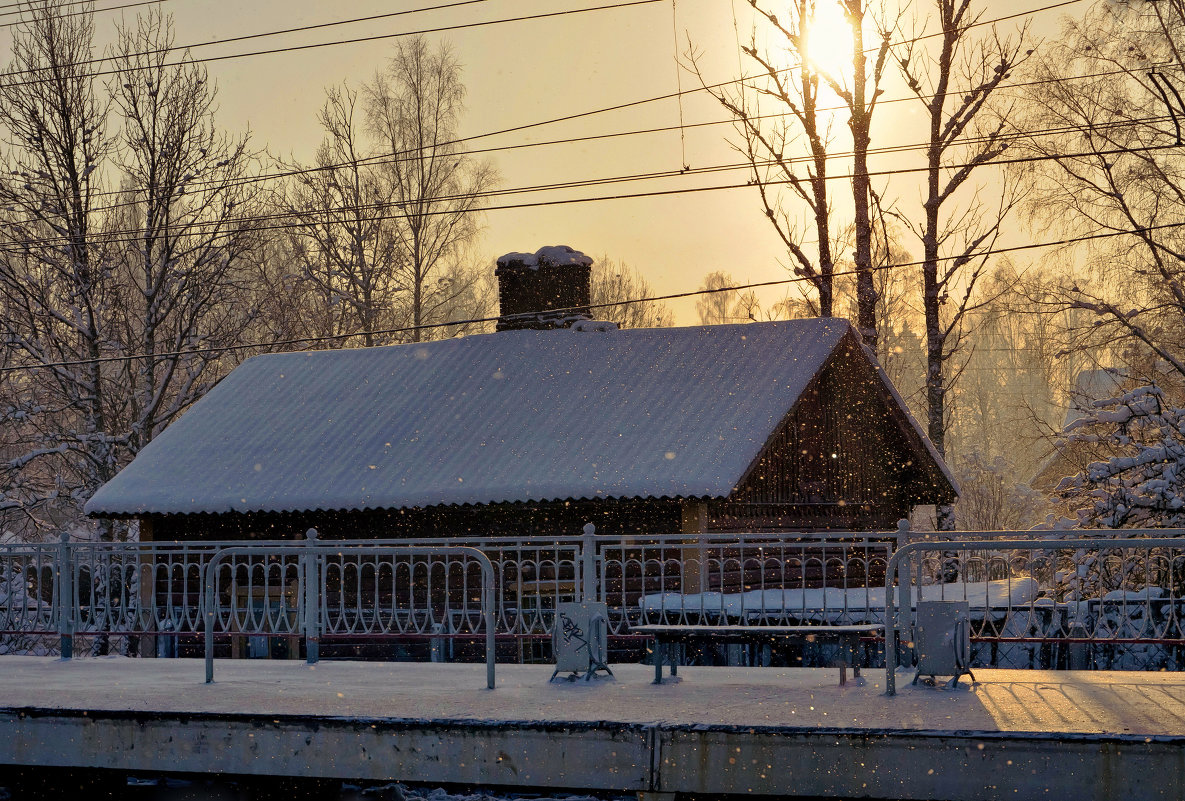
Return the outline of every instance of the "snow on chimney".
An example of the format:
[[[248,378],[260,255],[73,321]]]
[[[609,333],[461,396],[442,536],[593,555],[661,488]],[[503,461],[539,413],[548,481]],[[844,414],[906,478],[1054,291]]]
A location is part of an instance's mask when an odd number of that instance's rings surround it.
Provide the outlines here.
[[[524,329],[544,330],[570,327],[574,322],[590,319],[590,268],[594,260],[570,247],[561,245],[541,248],[533,254],[510,253],[498,258],[495,273],[499,283],[500,316],[496,326],[497,331]]]

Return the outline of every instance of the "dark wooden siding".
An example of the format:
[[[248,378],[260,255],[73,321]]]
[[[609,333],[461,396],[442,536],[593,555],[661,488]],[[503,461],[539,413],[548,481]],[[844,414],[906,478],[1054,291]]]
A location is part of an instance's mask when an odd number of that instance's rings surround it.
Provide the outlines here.
[[[509,536],[573,536],[581,534],[584,523],[593,522],[599,533],[613,536],[679,533],[681,516],[679,501],[651,499],[614,501],[584,501],[392,510],[236,514],[159,516],[151,519],[154,540],[303,539],[306,529],[316,528],[323,539]]]
[[[709,527],[716,530],[771,529],[890,529],[910,512],[910,498],[925,480],[917,466],[925,455],[917,453],[901,429],[901,422],[886,406],[877,377],[868,363],[850,351],[858,344],[839,349],[802,394],[799,401],[768,442],[762,456],[730,499],[709,506]]]

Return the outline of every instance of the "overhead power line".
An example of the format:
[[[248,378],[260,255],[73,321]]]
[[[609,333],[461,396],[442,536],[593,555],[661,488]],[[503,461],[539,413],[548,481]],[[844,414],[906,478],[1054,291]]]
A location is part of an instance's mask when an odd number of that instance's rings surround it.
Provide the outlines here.
[[[734,80],[660,96],[498,130],[486,132],[436,143],[432,147],[445,147],[563,122],[720,87],[738,81]],[[194,180],[189,183],[190,187],[218,186],[230,188],[275,179],[328,171],[352,166],[353,163],[341,162],[329,164],[267,172],[245,177],[228,182]],[[462,151],[453,154],[464,155],[505,151],[558,144],[576,143],[608,138],[670,131],[679,129],[675,126],[662,127],[565,138],[540,142],[531,142]],[[1001,85],[998,90],[1013,89],[1130,74],[1129,70],[1118,69],[1099,73],[1044,79]],[[394,163],[415,158],[424,147],[383,153],[358,159],[357,164],[361,166]],[[880,105],[915,101],[933,96],[912,94],[901,97],[877,100]],[[735,119],[684,124],[683,129],[734,123]],[[108,190],[92,193],[91,197],[126,196],[127,190]],[[107,210],[135,205],[136,201],[126,201],[95,209],[95,213]],[[822,112],[845,110],[844,105],[817,109]],[[827,158],[850,158],[850,153],[828,154]],[[765,114],[757,119],[774,118],[784,116],[780,114]],[[1169,66],[1174,69],[1180,69],[1175,65],[1156,65],[1162,68]],[[917,145],[923,148],[929,145]]]
[[[94,244],[135,243],[143,235],[173,233],[188,236],[230,237],[240,235],[248,230],[256,232],[307,228],[314,224],[331,224],[338,221],[325,217],[330,214],[378,211],[402,207],[399,200],[354,206],[336,206],[303,212],[316,221],[294,219],[294,215],[286,211],[238,218],[184,223],[147,229],[143,228],[108,230],[94,237]],[[640,173],[494,190],[472,195],[451,195],[432,198],[429,202],[441,204],[473,197],[484,199],[531,193],[602,186],[629,182],[692,177],[698,175],[776,166],[773,161],[743,162],[705,167]],[[463,213],[471,213],[656,197],[745,189],[758,184],[752,180],[741,183],[676,188],[597,196],[534,201],[479,207]],[[1130,147],[1010,158],[997,158],[980,166],[1002,166],[1079,158],[1116,156],[1161,151],[1180,148],[1174,143],[1134,148]],[[0,247],[2,253],[27,253],[33,247],[68,245],[74,239],[68,235],[34,238]],[[459,213],[452,208],[411,213],[376,214],[365,217],[367,222],[439,216]],[[919,166],[867,171],[870,178],[928,172],[929,166]],[[851,173],[828,173],[826,180],[851,180]],[[766,186],[789,185],[792,181],[788,178],[760,182]],[[943,164],[945,171],[970,166],[965,163]],[[234,229],[221,233],[207,228],[220,228],[233,224]]]
[[[554,124],[668,99],[681,97],[686,94],[709,90],[750,80],[752,77],[742,76],[741,78],[658,96],[565,116],[488,132],[441,143],[434,143],[433,147],[452,145],[529,129],[545,125]],[[190,186],[195,187],[215,185],[230,187],[265,181],[271,178],[290,176],[328,170],[348,166],[344,164],[339,164],[287,170],[245,177],[229,183],[196,181],[191,182]],[[260,34],[255,34],[237,38],[255,38],[260,36],[312,29],[403,14],[434,10],[488,1],[486,0],[459,0],[456,2],[393,13],[313,25]],[[1083,0],[1063,0],[1063,1],[1029,10],[977,22],[974,26],[982,26],[1072,5]],[[1089,77],[1103,77],[1124,72],[1122,69],[1103,73],[1092,76],[1076,76],[1066,79],[1049,79],[1002,86],[1001,89],[1022,87],[1066,80],[1083,80]],[[411,151],[403,153],[394,153],[378,154],[359,160],[359,164],[380,164],[409,157]],[[909,102],[918,99],[917,94],[902,97],[877,101],[881,103]],[[663,0],[637,0],[637,2],[613,5],[584,10],[597,10],[625,5],[640,5]],[[538,146],[534,143],[519,144],[500,148],[490,148],[475,152],[490,152],[501,149],[513,149],[520,147]],[[94,210],[96,213],[104,210],[134,205],[136,201],[126,201]],[[111,190],[95,193],[93,197],[126,195],[126,191]],[[904,41],[919,41],[939,34],[928,34]],[[583,10],[574,10],[555,13],[541,16],[555,16],[568,13],[579,13]],[[574,137],[567,141],[577,142],[600,137]],[[201,62],[205,59],[191,59],[178,64]],[[840,110],[844,107],[823,108],[819,111]],[[237,39],[229,39],[204,44],[226,43]],[[784,71],[796,69],[793,65]],[[707,124],[724,124],[730,121]],[[200,43],[189,47],[203,46]],[[535,17],[524,17],[518,19],[526,19]],[[692,124],[696,127],[702,124]],[[177,50],[183,48],[171,48]]]
[[[99,8],[70,11],[60,14],[58,18],[65,18],[130,9],[150,5],[159,5],[170,0],[142,0],[138,2],[128,3],[121,5]],[[9,28],[24,24],[23,19],[5,22],[0,22],[0,28]],[[0,12],[0,18],[11,16],[19,16],[24,14],[27,10]],[[62,4],[63,8],[80,5],[88,5],[91,0],[84,0],[83,2],[71,3]],[[26,7],[29,3],[18,3],[0,7],[0,9],[16,6]]]
[[[602,10],[607,10],[665,2],[665,0],[623,0],[619,2],[589,8],[564,10],[504,19],[457,24],[420,30],[304,44],[272,49],[226,54],[167,63],[153,68],[205,63],[333,46],[346,45],[427,33],[439,33],[504,23],[549,18]],[[130,57],[158,55],[162,53],[177,52],[247,40],[288,34],[406,14],[410,14],[484,2],[489,0],[457,0],[451,3],[367,17],[361,17],[246,35],[126,54]],[[1061,8],[1078,3],[1085,0],[1065,0],[1059,2],[1012,14],[981,20],[967,27],[980,27]],[[678,97],[689,92],[702,91],[765,77],[764,73],[756,76],[744,76],[709,86],[686,90],[607,109],[613,110],[639,104]],[[943,35],[938,32],[903,39],[891,43],[892,47],[914,43]],[[90,78],[116,74],[120,70],[99,70],[74,76],[78,78]],[[47,68],[35,68],[28,70],[16,70],[7,74],[16,76],[32,74]],[[77,66],[98,65],[110,59],[98,58],[79,62]],[[15,87],[46,82],[40,79],[10,83]],[[801,67],[801,63],[785,67],[779,73],[791,72]],[[865,53],[875,53],[878,48],[871,48]]]
[[[458,24],[321,42],[316,42],[269,49],[234,53],[191,59],[159,65],[153,64],[151,68],[215,62],[283,53],[304,51],[328,47],[377,41],[420,35],[446,32],[610,10],[614,10],[663,2],[665,0],[621,0],[609,4]],[[116,56],[114,60],[128,57],[150,56],[271,36],[283,35],[335,25],[349,24],[387,16],[394,16],[484,2],[489,0],[460,0],[439,6],[395,12],[370,18],[362,17],[327,23],[195,43]],[[98,77],[125,73],[125,69],[100,69],[77,77]],[[29,70],[13,70],[5,77],[36,74],[50,68],[36,68]],[[114,59],[98,58],[78,62],[77,66],[98,65]],[[15,87],[37,84],[46,81],[35,79],[26,81],[12,81],[6,85]],[[149,67],[132,67],[128,69],[148,69]]]
[[[352,333],[291,338],[266,342],[207,347],[165,352],[116,355],[90,359],[72,360],[0,367],[0,375],[21,371],[32,371],[148,359],[177,358],[196,355],[208,355],[322,342],[332,342],[367,336],[384,336],[453,327],[484,324],[497,321],[500,317],[492,316],[393,328],[358,331]],[[812,280],[804,275],[798,277],[638,298],[549,311],[559,313],[589,309],[611,308],[644,303],[660,302],[713,294],[789,285]],[[1130,230],[1110,231],[1030,244],[987,249],[976,256],[980,257],[1054,247],[1120,236],[1140,236],[1153,231],[1185,227],[1185,222],[1169,223]],[[922,260],[874,266],[872,271],[884,271],[924,265]],[[832,272],[833,277],[855,276],[858,270]],[[938,261],[949,261],[960,257],[941,257]]]
[[[460,156],[509,151],[519,149],[585,142],[611,138],[666,132],[683,129],[732,124],[736,120],[730,119],[624,131],[456,151],[449,155]],[[191,180],[186,186],[192,189],[215,186],[221,189],[229,189],[275,179],[305,175],[352,167],[355,163],[338,163],[255,174],[227,181]],[[357,160],[357,166],[378,166],[417,159],[424,147],[399,152],[379,154]],[[1000,88],[1018,88],[1068,81],[1110,77],[1119,74],[1128,74],[1128,70],[1113,70],[1105,72],[1066,78],[1045,79],[1004,86]],[[1022,131],[1004,136],[1003,140],[1022,140],[1038,136],[1086,130],[1083,126],[1062,126],[1055,129],[1042,129],[1034,131]],[[432,145],[437,148],[476,140],[507,132],[549,124],[561,120],[548,120],[509,129],[450,140]],[[869,149],[870,155],[908,152],[929,148],[929,143],[913,143]],[[1095,127],[1120,127],[1131,125],[1151,124],[1172,119],[1160,116],[1121,121]],[[95,214],[138,205],[142,201],[132,199],[91,209]],[[92,193],[90,197],[128,196],[130,190],[109,190]],[[851,158],[849,150],[826,154],[827,160]],[[783,160],[788,164],[812,162],[813,157],[801,156]],[[882,104],[915,100],[915,95],[878,101]],[[984,141],[987,137],[968,137],[959,144],[973,144]],[[757,119],[774,118],[784,115],[771,113]],[[24,219],[13,224],[32,224],[34,219]],[[840,106],[820,110],[841,110]],[[142,191],[136,187],[131,192]],[[588,113],[601,113],[597,110]]]

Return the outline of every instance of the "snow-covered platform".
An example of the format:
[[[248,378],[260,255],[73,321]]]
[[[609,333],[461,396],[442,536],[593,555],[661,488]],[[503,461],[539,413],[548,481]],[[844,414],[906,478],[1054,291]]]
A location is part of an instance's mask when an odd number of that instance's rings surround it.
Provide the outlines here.
[[[485,665],[325,662],[311,668],[297,662],[219,661],[214,685],[205,685],[200,660],[77,659],[71,662],[32,657],[0,657],[0,765],[61,766],[151,772],[330,777],[497,786],[677,793],[930,799],[1167,799],[1185,798],[1185,674],[976,670],[977,682],[954,689],[905,685],[893,699],[883,696],[883,671],[866,671],[865,680],[839,688],[830,669],[681,668],[679,681],[655,687],[648,665],[618,665],[613,680],[548,684],[548,666],[498,665],[496,690],[485,690]]]

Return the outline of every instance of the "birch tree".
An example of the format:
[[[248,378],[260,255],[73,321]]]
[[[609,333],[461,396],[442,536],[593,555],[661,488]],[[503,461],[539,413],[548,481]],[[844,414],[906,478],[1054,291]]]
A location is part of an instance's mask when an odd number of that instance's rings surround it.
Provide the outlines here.
[[[465,98],[461,65],[444,43],[433,49],[422,36],[400,41],[386,69],[376,74],[365,88],[368,120],[372,133],[391,157],[380,160],[395,212],[393,219],[399,276],[405,291],[405,323],[412,327],[411,340],[420,341],[424,323],[442,322],[473,293],[478,277],[469,250],[481,230],[479,212],[497,177],[492,166],[463,152],[457,135]]]
[[[756,30],[741,50],[756,73],[735,90],[709,89],[732,115],[742,137],[736,148],[752,167],[751,181],[758,190],[762,210],[787,248],[795,274],[807,280],[817,293],[819,315],[831,316],[836,312],[834,278],[837,260],[835,224],[836,194],[831,188],[828,171],[836,140],[821,90],[827,88],[845,107],[852,146],[852,172],[847,188],[853,203],[853,259],[858,299],[855,322],[867,346],[877,349],[876,303],[877,297],[873,262],[874,240],[879,201],[871,182],[868,164],[873,119],[881,89],[890,43],[883,19],[874,19],[873,4],[863,0],[794,0],[787,15],[781,6],[759,0],[747,0],[758,23],[776,44],[760,45]],[[845,21],[853,52],[847,68],[833,72],[820,67],[811,50],[836,46],[834,42],[813,42],[824,6],[839,11]],[[880,41],[869,57],[865,39],[873,30]],[[706,87],[693,52],[690,64]],[[785,114],[768,114],[769,102]],[[764,114],[759,102],[767,102]]]
[[[0,288],[5,364],[3,405],[6,419],[16,422],[5,431],[1,505],[25,516],[28,527],[50,529],[78,519],[82,503],[231,366],[215,348],[235,341],[254,314],[243,298],[242,256],[254,238],[244,220],[250,204],[242,185],[250,160],[245,139],[221,135],[213,124],[215,94],[203,71],[172,49],[171,22],[157,11],[120,30],[112,55],[115,71],[104,92],[89,74],[94,56],[91,15],[59,0],[42,0],[29,9],[14,39],[14,60],[0,81],[0,126],[5,142],[5,169],[0,181]],[[102,536],[118,534],[113,526],[103,525]]]
[[[1182,123],[1179,109],[1174,118],[1168,115],[1162,92],[1168,81],[1179,85],[1179,68],[1158,77],[1151,64],[1175,61],[1182,32],[1181,19],[1164,14],[1164,29],[1152,3],[1102,4],[1094,5],[1082,20],[1069,25],[1063,38],[1052,44],[1039,66],[1039,77],[1049,79],[1030,93],[1035,115],[1063,132],[1031,140],[1031,149],[1042,160],[1032,174],[1031,221],[1035,226],[1054,229],[1066,237],[1090,236],[1071,254],[1083,267],[1065,275],[1054,309],[1070,308],[1087,312],[1077,343],[1080,347],[1119,342],[1137,345],[1185,378],[1185,269],[1185,236],[1175,221],[1185,216],[1185,171],[1175,126]]]
[[[358,331],[363,345],[376,345],[375,331],[397,325],[394,314],[402,289],[399,261],[402,257],[392,217],[396,211],[391,184],[376,166],[369,163],[373,152],[367,139],[358,92],[345,84],[326,90],[326,100],[317,117],[325,134],[311,168],[290,165],[295,173],[288,195],[287,210],[301,233],[291,251],[321,322],[311,328],[316,334],[334,336]]]
[[[933,0],[940,30],[936,49],[917,31],[895,55],[903,79],[925,110],[928,134],[921,223],[913,223],[907,215],[898,215],[917,235],[922,247],[922,308],[925,320],[925,383],[927,434],[940,455],[946,456],[948,405],[946,397],[952,377],[946,367],[960,345],[967,314],[977,307],[976,291],[1001,226],[1018,199],[1014,181],[1007,176],[994,201],[984,197],[986,191],[970,183],[978,170],[1001,156],[1008,149],[1007,125],[1014,108],[996,103],[1001,85],[1032,51],[1022,51],[1023,34],[1014,40],[1003,39],[993,29],[980,40],[971,37],[983,13],[974,11],[972,0]],[[936,520],[940,531],[954,528],[953,508],[940,505]]]
[[[756,16],[778,36],[781,47],[768,49],[758,45],[756,30],[741,50],[755,69],[760,86],[755,93],[742,86],[735,91],[714,88],[711,93],[733,117],[742,138],[734,146],[751,167],[751,179],[758,193],[761,210],[789,254],[793,273],[805,279],[816,291],[818,315],[828,317],[834,314],[833,200],[829,191],[828,158],[833,139],[829,115],[820,112],[820,73],[808,56],[816,0],[795,0],[783,17],[755,0],[748,0]],[[763,97],[788,112],[784,115],[763,115],[759,105]],[[690,62],[701,83],[705,83],[694,54]],[[786,56],[798,63],[788,71],[784,66]],[[805,205],[806,215],[801,214],[798,203]],[[790,198],[784,197],[783,188],[789,188]]]
[[[33,516],[38,508],[58,502],[80,502],[116,472],[117,460],[111,429],[110,380],[99,359],[112,353],[105,312],[112,300],[114,277],[106,262],[96,209],[103,166],[113,146],[106,132],[107,107],[85,65],[94,55],[90,14],[65,14],[65,0],[41,0],[31,3],[14,32],[11,62],[0,77],[0,134],[4,139],[3,169],[0,175],[0,289],[5,313],[0,322],[7,367],[23,371],[8,374],[3,417],[15,423],[6,435],[8,456],[1,468],[4,489],[0,503]]]
[[[1185,168],[1180,155],[1182,112],[1179,103],[1183,27],[1179,4],[1096,3],[1045,50],[1029,100],[1035,116],[1052,132],[1029,142],[1038,166],[1031,174],[1031,224],[1083,242],[1058,254],[1058,265],[1068,265],[1044,307],[1048,312],[1071,313],[1070,348],[1080,352],[1109,352],[1112,357],[1103,366],[1121,369],[1131,384],[1130,392],[1103,405],[1088,425],[1066,433],[1071,446],[1088,436],[1102,458],[1062,485],[1063,499],[1082,505],[1083,521],[1096,525],[1170,524],[1174,495],[1181,495],[1181,451],[1174,439],[1180,424],[1185,365],[1185,237],[1178,223],[1185,214]]]
[[[491,166],[462,152],[457,131],[465,105],[461,67],[444,44],[433,50],[422,37],[400,43],[387,67],[357,91],[346,85],[329,89],[318,119],[326,135],[311,165],[284,164],[295,173],[287,193],[285,208],[297,231],[286,250],[296,271],[292,282],[308,314],[300,327],[342,341],[353,331],[365,346],[455,334],[465,328],[433,327],[451,320],[479,318],[488,312],[490,293],[472,250],[480,230],[480,209],[497,176]]]
[[[110,310],[113,330],[124,353],[135,355],[118,365],[120,443],[132,457],[227,371],[227,357],[207,347],[237,343],[254,316],[244,282],[245,254],[256,246],[257,235],[248,219],[257,200],[254,185],[244,181],[254,162],[246,136],[231,136],[219,131],[214,118],[216,91],[204,69],[175,50],[171,20],[155,9],[120,31],[114,55],[117,74],[109,85],[114,114],[122,122],[114,165],[122,179],[123,202],[109,221],[118,292]]]
[[[638,271],[621,262],[602,257],[595,262],[591,268],[590,289],[593,319],[614,321],[624,328],[641,328],[668,327],[674,325],[674,316],[664,303],[652,301],[624,302],[649,297],[652,293],[651,286]],[[608,306],[602,304],[621,304]]]
[[[872,120],[879,96],[890,44],[890,34],[884,22],[872,19],[872,4],[866,0],[839,0],[852,34],[852,70],[850,83],[843,77],[824,73],[828,86],[843,100],[848,110],[848,125],[851,133],[853,166],[851,184],[854,212],[855,266],[857,289],[857,325],[866,345],[876,352],[878,347],[878,334],[876,322],[877,293],[873,262],[874,240],[874,196],[868,166],[868,152],[871,145]],[[880,41],[872,58],[867,55],[865,34],[868,23],[878,28]]]

